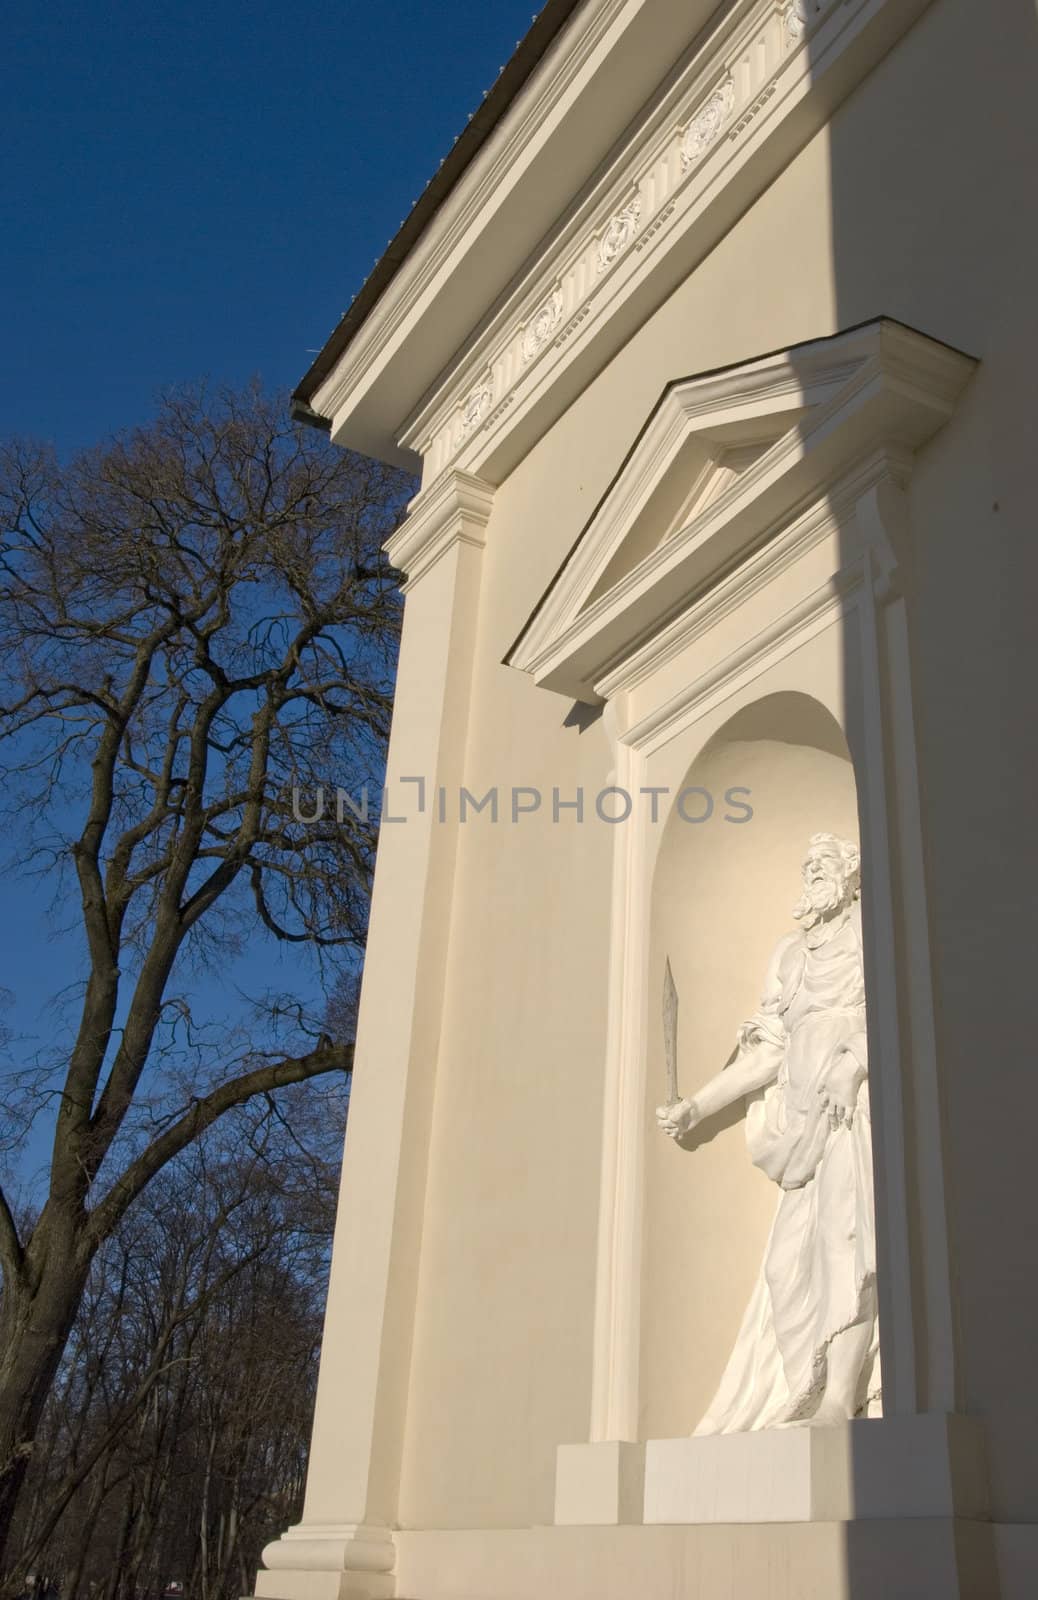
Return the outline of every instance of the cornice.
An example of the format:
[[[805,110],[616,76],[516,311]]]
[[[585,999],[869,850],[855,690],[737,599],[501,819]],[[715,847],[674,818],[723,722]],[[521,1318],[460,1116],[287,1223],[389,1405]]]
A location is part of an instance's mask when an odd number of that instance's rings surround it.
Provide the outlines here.
[[[332,415],[369,365],[392,340],[405,316],[416,307],[438,273],[447,265],[467,232],[479,221],[487,206],[492,203],[508,172],[580,74],[628,0],[600,0],[587,6],[581,31],[573,31],[551,55],[551,70],[546,72],[543,63],[521,101],[513,109],[485,161],[467,174],[409,259],[381,299],[378,317],[371,317],[357,335],[345,359],[315,395],[315,404],[324,414]]]
[[[448,197],[458,188],[467,169],[478,156],[576,10],[585,0],[546,0],[526,32],[473,113],[391,239],[330,336],[293,392],[292,400],[310,416],[316,416],[309,404],[313,395],[335,367],[402,264],[408,261]]]
[[[716,0],[685,0],[680,8],[668,0],[584,0],[547,50],[516,98],[416,240],[326,378],[316,386],[309,402],[316,413],[330,420],[336,441],[393,459],[409,454],[397,443],[401,421],[445,362],[450,362],[513,276],[516,268],[540,243],[651,93],[716,10]],[[438,352],[435,364],[428,363],[431,348]],[[391,411],[404,391],[407,400]]]
[[[493,488],[471,474],[456,470],[445,473],[427,489],[421,491],[410,504],[407,518],[385,543],[385,550],[393,566],[406,575],[405,589],[412,587],[446,552],[459,542],[482,549],[485,543],[485,532],[493,501]]]
[[[649,280],[658,285],[657,301],[716,243],[728,226],[821,126],[838,103],[925,8],[930,0],[737,0],[719,12],[708,33],[572,211],[458,361],[401,428],[400,444],[422,456],[427,479],[453,463],[498,482],[593,370],[632,330],[627,324],[636,291],[643,316]]]
[[[775,356],[671,386],[507,660],[546,686],[591,702],[637,683],[700,629],[771,576],[882,480],[906,484],[915,454],[945,423],[976,364],[971,358],[900,324],[885,320]],[[658,543],[601,594],[595,589],[652,496],[670,473],[687,474],[689,441],[721,442],[736,429],[742,438],[754,420],[766,420],[774,440],[681,527],[658,530]]]

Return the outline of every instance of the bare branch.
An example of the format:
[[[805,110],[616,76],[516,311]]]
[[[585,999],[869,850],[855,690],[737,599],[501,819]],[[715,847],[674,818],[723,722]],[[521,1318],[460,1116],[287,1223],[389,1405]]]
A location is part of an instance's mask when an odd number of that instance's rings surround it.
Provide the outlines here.
[[[157,1173],[227,1111],[255,1097],[328,1073],[347,1074],[352,1068],[353,1044],[336,1044],[323,1039],[317,1049],[303,1056],[268,1063],[228,1081],[197,1101],[170,1127],[150,1143],[115,1182],[93,1209],[88,1220],[88,1235],[95,1246],[110,1234],[127,1209]]]

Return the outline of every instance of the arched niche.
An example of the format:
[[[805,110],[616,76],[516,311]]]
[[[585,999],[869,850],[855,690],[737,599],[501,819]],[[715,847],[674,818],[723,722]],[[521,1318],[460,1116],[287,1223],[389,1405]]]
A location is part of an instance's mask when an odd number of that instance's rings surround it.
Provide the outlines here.
[[[793,927],[791,910],[798,896],[800,867],[810,835],[823,830],[857,838],[858,816],[854,773],[843,731],[829,710],[805,693],[780,691],[743,706],[712,736],[688,767],[683,786],[709,792],[715,805],[708,822],[684,821],[675,800],[661,837],[652,880],[648,969],[643,1248],[642,1259],[639,1434],[646,1439],[692,1432],[714,1394],[761,1263],[778,1196],[776,1187],[752,1165],[745,1147],[741,1106],[703,1125],[687,1149],[674,1144],[656,1129],[654,1107],[666,1098],[661,1003],[665,959],[669,956],[679,996],[678,1068],[680,1093],[691,1094],[729,1060],[738,1026],[756,1007],[768,959],[777,941]],[[750,821],[727,822],[743,810],[723,799],[727,791],[749,789]],[[684,806],[691,817],[706,809],[701,795]]]

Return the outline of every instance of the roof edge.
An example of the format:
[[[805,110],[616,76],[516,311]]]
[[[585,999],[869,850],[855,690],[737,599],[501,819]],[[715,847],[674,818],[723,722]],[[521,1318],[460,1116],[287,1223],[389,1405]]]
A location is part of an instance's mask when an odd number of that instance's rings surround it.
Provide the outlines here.
[[[512,104],[573,12],[584,0],[548,0],[412,208],[292,394],[293,410],[298,419],[319,427],[329,423],[310,404],[315,393],[338,362],[430,223]]]

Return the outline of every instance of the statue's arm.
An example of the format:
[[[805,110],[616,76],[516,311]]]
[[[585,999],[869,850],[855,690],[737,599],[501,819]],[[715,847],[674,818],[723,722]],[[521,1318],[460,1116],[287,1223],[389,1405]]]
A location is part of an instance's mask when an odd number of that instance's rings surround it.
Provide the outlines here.
[[[770,1039],[762,1039],[752,1045],[742,1047],[732,1063],[712,1078],[689,1099],[680,1100],[675,1105],[657,1107],[657,1122],[662,1131],[674,1138],[681,1138],[699,1123],[743,1098],[766,1087],[777,1078],[784,1052],[782,1045]]]
[[[767,1040],[761,1040],[749,1048],[743,1048],[730,1065],[717,1074],[695,1093],[693,1100],[697,1114],[697,1121],[723,1110],[741,1098],[765,1088],[776,1079],[783,1059],[783,1049],[778,1043]]]
[[[702,1121],[745,1097],[766,1087],[777,1078],[784,1054],[782,1045],[772,1040],[762,1040],[748,1047],[743,1046],[733,1062],[710,1080],[690,1098],[678,1102],[674,1105],[657,1108],[657,1120],[661,1130],[676,1139],[684,1136]]]
[[[759,1012],[740,1029],[738,1052],[732,1062],[713,1077],[690,1098],[671,1106],[657,1108],[657,1120],[661,1130],[674,1138],[680,1138],[705,1118],[716,1114],[741,1099],[766,1087],[776,1079],[784,1056],[785,1032],[779,1012],[782,990],[779,970],[781,961],[790,940],[783,940],[773,955],[766,978]]]

